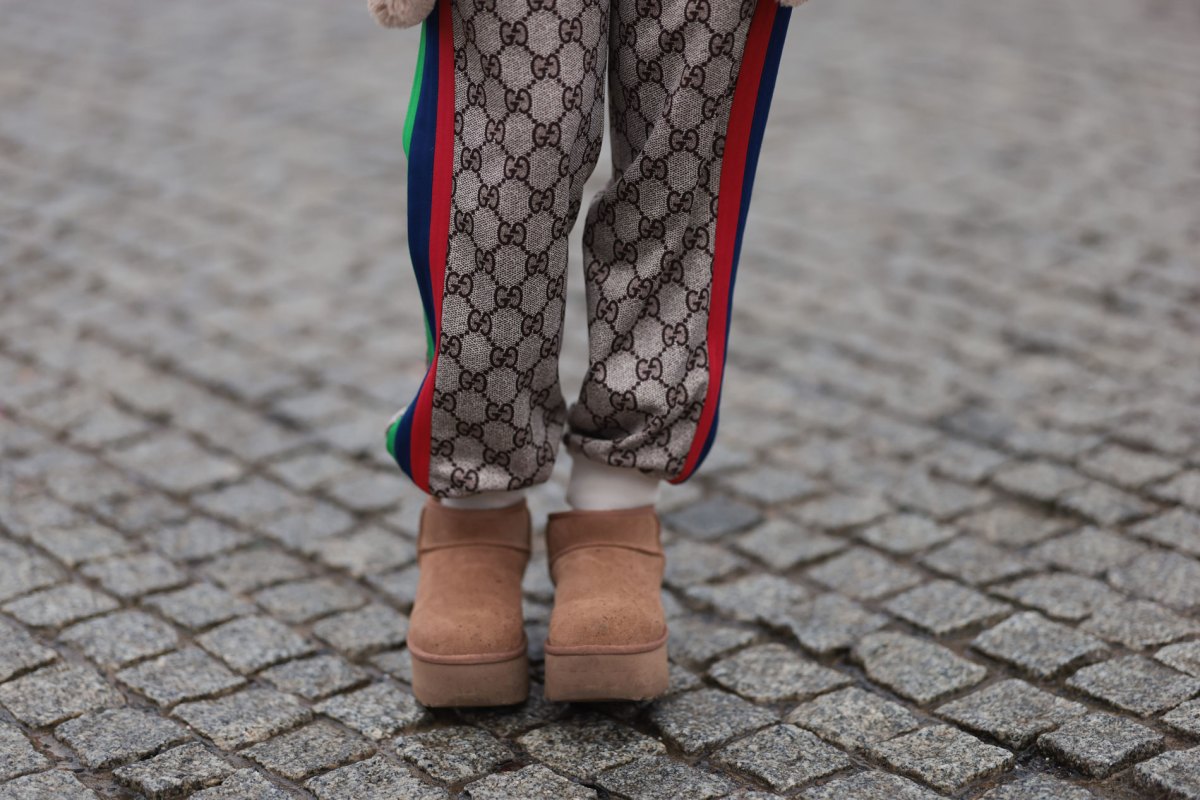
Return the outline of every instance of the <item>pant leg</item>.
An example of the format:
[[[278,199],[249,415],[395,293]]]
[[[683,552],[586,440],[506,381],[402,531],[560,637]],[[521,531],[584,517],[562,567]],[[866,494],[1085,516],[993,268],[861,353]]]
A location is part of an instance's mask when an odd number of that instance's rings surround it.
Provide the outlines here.
[[[609,67],[614,181],[589,207],[584,238],[589,325],[590,368],[579,397],[569,412],[566,440],[573,453],[614,465],[635,467],[678,483],[691,475],[704,458],[715,434],[734,279],[759,149],[790,11],[773,0],[613,0]]]
[[[565,417],[557,367],[563,319],[567,237],[580,208],[582,188],[598,158],[603,134],[603,79],[607,58],[608,0],[438,0],[423,32],[422,62],[409,140],[409,233],[411,254],[429,329],[430,365],[416,397],[389,428],[389,447],[401,467],[423,489],[440,497],[525,487],[549,478]]]

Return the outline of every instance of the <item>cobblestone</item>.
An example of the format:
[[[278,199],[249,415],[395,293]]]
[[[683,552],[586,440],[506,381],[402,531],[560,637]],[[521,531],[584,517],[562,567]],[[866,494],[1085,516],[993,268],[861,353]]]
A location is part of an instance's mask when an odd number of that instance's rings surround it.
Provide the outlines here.
[[[716,663],[709,670],[709,676],[725,688],[753,701],[760,702],[777,702],[787,700],[800,700],[850,684],[850,677],[814,663],[784,646],[777,644],[767,644],[749,648]]]
[[[762,780],[776,791],[788,791],[800,785],[849,767],[851,762],[842,752],[823,742],[811,733],[792,725],[783,724],[770,727],[725,746],[712,755],[714,762]]]
[[[373,755],[375,748],[365,740],[324,721],[318,721],[307,726],[252,746],[240,753],[273,772],[293,781],[300,781],[316,773]]]
[[[874,600],[910,588],[921,582],[921,574],[870,549],[857,547],[846,551],[809,570],[807,577],[829,588],[835,588],[857,600]]]
[[[870,752],[893,768],[944,792],[956,792],[968,783],[996,774],[1008,768],[1013,762],[1013,755],[1005,750],[985,743],[950,726],[936,724],[873,746]]]
[[[804,648],[818,655],[825,655],[848,648],[863,636],[884,627],[889,620],[885,615],[868,611],[860,605],[836,593],[828,593],[791,610],[784,621]]]
[[[718,690],[704,689],[666,698],[655,703],[650,715],[651,720],[668,740],[689,755],[694,755],[702,750],[776,721],[774,714],[737,697]]]
[[[1200,641],[1191,641],[1183,643],[1166,646],[1157,651],[1154,657],[1159,661],[1175,669],[1200,679]]]
[[[399,731],[428,721],[429,715],[409,692],[390,682],[379,682],[365,688],[330,698],[314,707],[317,712],[333,718],[369,737],[378,740],[392,735]]]
[[[240,686],[245,682],[243,678],[231,672],[220,663],[197,648],[188,647],[123,670],[116,675],[119,681],[161,705],[168,706],[182,701],[198,699]]]
[[[171,745],[179,744],[188,737],[181,725],[150,713],[129,708],[120,708],[105,711],[71,720],[60,725],[54,731],[56,737],[72,748],[82,763],[93,768],[106,768],[143,758]]]
[[[734,540],[735,549],[777,569],[789,569],[798,565],[811,562],[845,549],[848,545],[844,539],[809,530],[785,520],[770,520]]]
[[[458,725],[398,737],[393,744],[401,757],[439,782],[450,784],[473,780],[494,771],[497,767],[513,759],[513,754],[506,745],[487,732],[473,727]]]
[[[1038,746],[1058,760],[1094,778],[1104,778],[1126,767],[1130,764],[1156,754],[1162,749],[1164,737],[1155,731],[1125,718],[1108,714],[1094,713],[1065,723],[1055,731],[1042,735],[1038,740]]]
[[[1092,800],[1096,797],[1088,790],[1061,780],[1041,775],[1027,775],[990,790],[981,796],[981,800]]]
[[[177,646],[178,637],[174,629],[166,623],[141,611],[123,611],[74,625],[61,633],[60,639],[75,646],[91,660],[103,668],[117,668],[144,658],[161,654]]]
[[[151,800],[181,796],[219,783],[235,771],[228,763],[195,742],[175,748],[148,760],[116,769],[113,774],[121,783],[132,787]]]
[[[58,627],[118,608],[120,604],[112,597],[78,584],[65,584],[25,595],[4,605],[2,610],[28,626]]]
[[[490,775],[465,787],[465,793],[469,800],[509,800],[517,797],[530,798],[536,800],[595,800],[599,797],[596,791],[568,780],[539,765],[531,765],[516,771]]]
[[[191,795],[192,800],[246,800],[250,798],[257,800],[288,800],[288,795],[264,777],[251,769],[240,769],[216,786]]]
[[[1169,797],[1185,800],[1195,800],[1200,797],[1200,746],[1189,750],[1178,750],[1164,753],[1137,766],[1134,771],[1136,782],[1143,787],[1162,792]]]
[[[901,776],[880,771],[872,770],[837,779],[805,791],[800,795],[806,800],[843,800],[843,798],[855,798],[855,800],[934,800],[940,796]]]
[[[198,643],[238,672],[249,674],[272,665],[314,652],[316,646],[274,618],[263,616],[247,616],[227,622],[197,638]]]
[[[0,781],[4,781],[50,766],[50,761],[37,752],[17,727],[0,723]]]
[[[389,800],[401,797],[416,800],[442,800],[450,796],[444,791],[424,784],[401,767],[386,760],[381,756],[375,756],[369,759],[337,769],[309,780],[305,785],[320,800]]]
[[[808,729],[842,748],[855,751],[863,751],[871,745],[916,729],[919,724],[918,719],[903,706],[856,687],[851,687],[823,695],[797,707],[788,714],[786,721]]]
[[[657,755],[666,751],[661,742],[601,716],[585,716],[566,722],[558,722],[535,729],[521,736],[517,742],[536,759],[556,770],[590,783],[603,771],[639,757]]]
[[[1108,604],[1097,608],[1095,613],[1081,625],[1081,629],[1108,641],[1120,643],[1135,650],[1172,642],[1200,632],[1200,625],[1190,619],[1178,615],[1154,603],[1146,601],[1127,601]]]
[[[99,796],[79,782],[70,772],[53,770],[21,777],[0,785],[0,800],[96,800]]]
[[[171,713],[222,748],[232,750],[248,744],[260,742],[308,721],[312,716],[311,711],[291,696],[267,689],[250,688],[218,699],[179,704]]]
[[[314,657],[292,661],[264,670],[259,676],[281,690],[295,693],[309,700],[317,700],[353,687],[366,680],[366,673],[335,655],[319,655]]]
[[[990,599],[976,591],[949,580],[928,582],[891,599],[885,606],[889,612],[937,636],[944,636],[1003,617],[1012,609],[1007,604]]]
[[[105,3],[103,14],[64,14],[54,4],[0,2],[0,462],[0,751],[2,800],[192,796],[210,800],[533,797],[928,798],[947,792],[963,800],[1196,797],[1194,747],[1200,734],[1200,593],[1200,359],[1196,353],[1197,94],[1199,20],[1187,0],[888,4],[843,0],[796,10],[782,64],[739,276],[718,440],[697,479],[663,492],[672,693],[657,702],[592,708],[544,701],[541,647],[553,598],[539,535],[524,591],[534,665],[531,700],[513,708],[426,712],[412,698],[405,633],[416,580],[413,548],[423,496],[397,473],[381,442],[382,424],[422,378],[425,322],[405,260],[405,155],[397,144],[419,32],[377,31],[361,8],[230,4]],[[562,365],[567,396],[586,370],[585,282],[569,279]],[[566,453],[548,483],[529,494],[539,533],[546,512],[565,507]],[[233,773],[207,790],[170,764],[183,753]],[[582,745],[543,748],[548,766],[519,743],[568,729]],[[604,743],[609,725],[643,738],[647,751]],[[816,752],[855,762],[810,779]],[[32,746],[39,762],[3,782]],[[611,178],[604,166],[588,182],[596,190]]]
[[[1127,656],[1080,669],[1067,681],[1068,685],[1123,710],[1146,716],[1167,710],[1200,693],[1200,681],[1177,672],[1141,656]]]
[[[382,604],[374,604],[363,608],[328,617],[313,626],[313,633],[319,638],[353,657],[359,656],[402,645],[407,633],[407,617]]]
[[[1163,716],[1162,721],[1173,730],[1192,737],[1200,737],[1200,700],[1194,700],[1182,704]]]
[[[699,800],[728,796],[733,786],[732,782],[720,776],[665,757],[650,756],[638,758],[605,771],[597,778],[597,785],[621,796],[638,797],[644,800],[673,800],[684,797]]]
[[[1104,642],[1067,626],[1050,621],[1034,611],[1012,615],[999,624],[979,634],[972,642],[972,646],[981,652],[1015,667],[1037,678],[1048,679],[1060,674],[1088,659],[1094,658],[1106,652]]]
[[[32,727],[45,727],[83,713],[121,704],[123,699],[98,673],[85,667],[62,665],[46,667],[0,686],[0,703],[17,719]]]
[[[869,678],[889,688],[902,696],[924,705],[976,684],[986,677],[987,671],[984,667],[957,656],[951,651],[934,643],[898,633],[876,633],[863,638],[854,648],[853,656],[862,666]]]
[[[46,665],[54,661],[56,657],[55,651],[38,643],[35,639],[19,627],[0,619],[0,683],[29,670]]]
[[[936,714],[974,732],[986,734],[1012,749],[1022,749],[1042,733],[1086,712],[1086,706],[1039,690],[1022,681],[1013,679],[997,683],[939,707]]]
[[[254,606],[209,583],[196,583],[182,589],[153,596],[144,600],[146,605],[156,609],[175,623],[193,630],[203,629],[236,617],[252,613]]]

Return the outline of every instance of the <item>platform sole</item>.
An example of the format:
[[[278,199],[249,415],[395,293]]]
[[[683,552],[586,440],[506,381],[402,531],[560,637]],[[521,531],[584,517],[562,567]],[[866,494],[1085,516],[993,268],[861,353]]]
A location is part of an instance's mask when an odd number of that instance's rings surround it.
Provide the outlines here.
[[[529,666],[527,654],[505,661],[486,663],[435,663],[412,656],[412,687],[417,700],[426,707],[474,707],[511,705],[525,702],[529,691]]]
[[[669,685],[667,647],[665,643],[652,650],[630,654],[545,654],[545,696],[548,701],[561,702],[635,701],[652,699],[665,693]]]

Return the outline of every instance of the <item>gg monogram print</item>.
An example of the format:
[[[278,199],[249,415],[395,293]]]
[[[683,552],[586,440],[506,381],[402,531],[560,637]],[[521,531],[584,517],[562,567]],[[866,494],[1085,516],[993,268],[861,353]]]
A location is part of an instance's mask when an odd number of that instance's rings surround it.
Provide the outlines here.
[[[450,0],[439,0],[423,24],[421,52],[405,138],[409,155],[409,240],[431,345],[428,370],[417,394],[388,429],[389,450],[420,488],[443,497],[526,487],[547,480],[561,439],[575,456],[635,468],[680,483],[701,464],[715,436],[735,275],[756,164],[791,9],[770,0]],[[582,207],[582,190],[601,154],[607,83],[613,178],[590,205],[585,219],[583,265],[587,291],[590,367],[578,398],[568,411],[558,380],[569,235]]]

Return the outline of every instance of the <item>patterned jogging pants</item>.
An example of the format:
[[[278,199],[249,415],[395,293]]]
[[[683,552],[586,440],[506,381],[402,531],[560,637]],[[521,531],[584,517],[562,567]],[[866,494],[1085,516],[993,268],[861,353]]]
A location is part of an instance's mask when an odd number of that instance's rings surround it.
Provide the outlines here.
[[[735,275],[757,160],[790,13],[774,0],[439,0],[425,23],[405,138],[409,161],[409,246],[428,326],[429,367],[417,394],[388,430],[388,447],[404,471],[424,490],[440,497],[521,488],[547,480],[561,437],[575,456],[639,469],[679,483],[695,472],[715,438]],[[582,192],[601,151],[607,76],[614,175],[585,215],[584,258],[591,364],[577,402],[567,409],[557,380],[570,231],[581,209]]]

